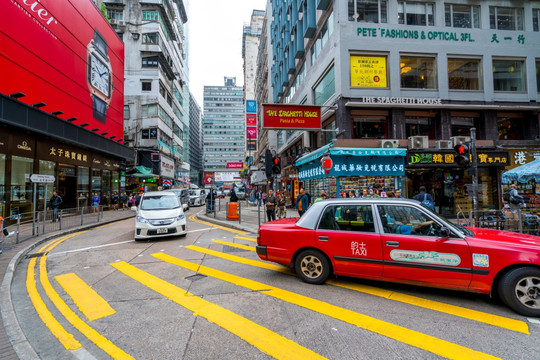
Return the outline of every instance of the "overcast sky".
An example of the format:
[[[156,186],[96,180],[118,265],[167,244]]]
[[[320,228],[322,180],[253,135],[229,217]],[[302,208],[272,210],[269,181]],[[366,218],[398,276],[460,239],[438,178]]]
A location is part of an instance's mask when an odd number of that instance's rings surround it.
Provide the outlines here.
[[[202,110],[203,106],[203,86],[219,86],[224,85],[224,76],[236,77],[236,86],[243,86],[242,34],[244,23],[249,24],[253,10],[265,10],[266,0],[190,0],[187,6],[189,34],[189,47],[190,89]]]

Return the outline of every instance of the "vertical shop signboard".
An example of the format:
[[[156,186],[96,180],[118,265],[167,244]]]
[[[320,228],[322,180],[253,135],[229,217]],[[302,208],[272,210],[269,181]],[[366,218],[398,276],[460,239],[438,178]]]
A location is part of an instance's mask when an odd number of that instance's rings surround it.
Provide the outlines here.
[[[246,151],[257,151],[257,100],[246,100],[246,106],[245,110],[246,120]]]

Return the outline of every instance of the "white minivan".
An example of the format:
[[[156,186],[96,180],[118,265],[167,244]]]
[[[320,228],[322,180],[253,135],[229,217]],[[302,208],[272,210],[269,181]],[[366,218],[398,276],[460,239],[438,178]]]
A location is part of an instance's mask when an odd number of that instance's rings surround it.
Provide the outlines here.
[[[179,198],[175,193],[166,191],[145,192],[142,196],[138,207],[132,207],[137,210],[135,225],[135,240],[149,239],[152,238],[170,236],[186,236],[187,232],[186,221],[182,205]]]

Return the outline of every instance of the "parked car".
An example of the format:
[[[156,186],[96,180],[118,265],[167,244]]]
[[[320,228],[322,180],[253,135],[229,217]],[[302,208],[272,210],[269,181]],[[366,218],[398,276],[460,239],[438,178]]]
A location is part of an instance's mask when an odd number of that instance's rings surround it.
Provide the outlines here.
[[[331,274],[357,277],[481,293],[499,296],[505,304],[518,313],[527,316],[540,316],[540,237],[484,228],[466,228],[455,224],[439,216],[415,200],[388,198],[368,199],[336,199],[320,201],[312,205],[300,219],[283,219],[266,223],[259,227],[257,251],[259,258],[295,268],[297,274],[304,282],[322,285]]]
[[[156,191],[154,192],[148,192],[143,194],[138,207],[134,207],[137,211],[135,223],[135,240],[155,238],[174,235],[186,236],[187,232],[186,221],[183,209],[178,196],[174,192],[166,191]]]
[[[206,192],[202,189],[191,189],[189,190],[190,200],[190,206],[201,206],[205,205],[206,196]]]
[[[189,189],[185,188],[182,188],[178,189],[170,189],[166,191],[169,191],[174,192],[179,198],[183,207],[184,212],[185,211],[189,210],[190,202],[190,200]]]

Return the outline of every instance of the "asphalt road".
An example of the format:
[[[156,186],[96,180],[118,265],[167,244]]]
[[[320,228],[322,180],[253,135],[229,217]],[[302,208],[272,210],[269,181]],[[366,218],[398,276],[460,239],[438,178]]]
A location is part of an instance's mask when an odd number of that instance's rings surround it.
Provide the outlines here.
[[[537,321],[516,314],[502,304],[481,295],[343,278],[332,279],[324,285],[316,286],[303,283],[288,268],[260,261],[254,251],[256,234],[216,227],[197,221],[192,217],[188,220],[188,237],[137,243],[133,239],[133,219],[62,237],[40,246],[19,263],[14,275],[12,297],[19,324],[40,359],[271,359],[404,359],[469,358],[540,359],[540,326]],[[191,209],[187,215],[192,215],[199,209]]]

